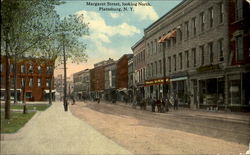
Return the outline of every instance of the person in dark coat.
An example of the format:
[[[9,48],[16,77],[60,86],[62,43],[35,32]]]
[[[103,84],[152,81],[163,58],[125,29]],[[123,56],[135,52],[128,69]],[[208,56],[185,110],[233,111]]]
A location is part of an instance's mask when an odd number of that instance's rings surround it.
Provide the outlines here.
[[[158,99],[156,102],[157,108],[159,113],[160,111],[161,113],[161,101]]]
[[[174,99],[174,110],[178,110],[178,99],[177,94]]]
[[[165,110],[165,105],[166,107],[164,99],[161,99],[161,104],[162,108],[161,106],[161,112],[163,112],[164,114]]]
[[[150,97],[151,106],[152,108],[152,112],[155,112],[155,107],[156,101],[154,97],[154,100]]]

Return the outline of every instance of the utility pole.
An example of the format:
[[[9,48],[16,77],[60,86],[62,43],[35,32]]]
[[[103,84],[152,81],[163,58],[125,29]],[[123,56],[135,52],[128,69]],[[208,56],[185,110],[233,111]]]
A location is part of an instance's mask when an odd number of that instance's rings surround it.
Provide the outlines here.
[[[67,77],[66,66],[66,62],[65,47],[64,42],[65,38],[65,34],[63,34],[63,52],[64,66],[64,110],[67,111],[68,111],[68,107],[67,96]]]

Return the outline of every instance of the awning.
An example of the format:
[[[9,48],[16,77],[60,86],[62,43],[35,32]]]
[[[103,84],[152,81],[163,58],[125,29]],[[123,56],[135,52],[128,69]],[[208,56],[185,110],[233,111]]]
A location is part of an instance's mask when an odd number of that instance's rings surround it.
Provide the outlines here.
[[[170,32],[162,37],[161,38],[158,42],[158,43],[162,43],[171,38],[176,37],[176,30],[174,30]]]
[[[50,91],[53,93],[57,92],[55,90],[55,89]],[[44,90],[45,93],[49,93],[49,90]]]
[[[170,79],[171,82],[174,81],[187,80],[187,77],[177,77],[179,78]]]

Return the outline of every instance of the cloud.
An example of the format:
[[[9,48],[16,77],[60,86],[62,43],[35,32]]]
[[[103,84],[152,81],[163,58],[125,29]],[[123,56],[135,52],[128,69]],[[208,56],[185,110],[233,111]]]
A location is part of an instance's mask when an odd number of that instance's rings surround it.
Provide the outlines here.
[[[126,37],[131,36],[137,33],[138,33],[142,32],[137,28],[136,27],[125,22],[121,23],[122,24],[112,26],[107,24],[105,20],[103,19],[99,13],[91,11],[87,11],[83,10],[75,13],[78,15],[83,14],[84,16],[84,22],[89,22],[90,36],[87,38],[94,42],[99,41],[106,43],[110,43],[110,37],[117,35],[123,36]]]
[[[149,20],[147,19],[154,21],[158,19],[159,17],[158,15],[152,6],[138,6],[134,7],[135,12],[134,10],[135,15],[137,15],[138,16],[140,20]]]
[[[114,19],[120,17],[121,15],[117,13],[110,13],[110,16]]]

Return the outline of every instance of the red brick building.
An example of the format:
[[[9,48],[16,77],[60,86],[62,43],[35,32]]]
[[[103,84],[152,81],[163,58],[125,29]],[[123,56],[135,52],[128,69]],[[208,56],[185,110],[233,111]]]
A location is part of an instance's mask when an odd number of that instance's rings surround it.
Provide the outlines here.
[[[227,70],[228,82],[228,89],[227,87],[228,95],[228,103],[242,105],[238,107],[240,107],[245,110],[248,109],[244,106],[248,106],[249,111],[250,99],[250,87],[249,89],[250,83],[250,26],[250,3],[245,0],[228,0],[229,8],[229,17],[228,15],[229,21],[229,48],[230,46],[229,62]]]
[[[48,99],[49,95],[49,88],[51,78],[52,80],[52,89],[54,93],[53,75],[52,70],[53,62],[46,62],[40,59],[31,58],[22,58],[17,61],[16,68],[16,84],[17,96],[17,100],[22,100],[23,98],[23,92],[25,92],[27,101],[43,101]],[[6,67],[6,60],[5,56],[1,56],[1,64],[0,68],[1,76],[1,100],[3,100],[5,95],[5,87],[6,73],[5,75]],[[10,76],[10,90],[11,100],[15,99],[14,98],[14,62],[12,58],[8,61],[10,62],[9,66]]]
[[[134,56],[131,54],[126,54],[122,56],[117,62],[117,67],[116,82],[116,87],[117,89],[128,88],[128,60]]]

